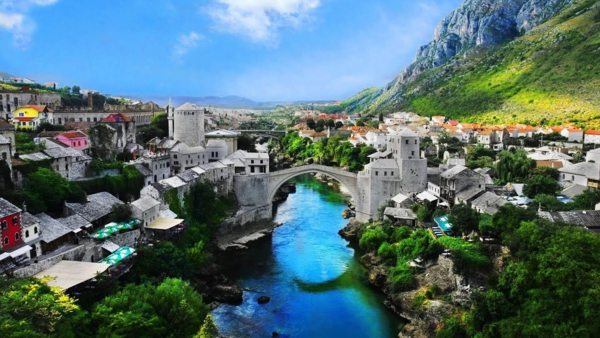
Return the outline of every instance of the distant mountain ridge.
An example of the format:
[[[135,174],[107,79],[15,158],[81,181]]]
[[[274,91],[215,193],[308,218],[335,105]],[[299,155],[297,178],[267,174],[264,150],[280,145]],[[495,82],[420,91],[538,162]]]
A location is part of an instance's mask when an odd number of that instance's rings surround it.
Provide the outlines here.
[[[13,77],[15,76],[11,74],[3,71],[0,71],[0,79],[9,79]]]
[[[363,112],[371,115],[407,110],[426,115],[441,115],[480,122],[515,122],[552,123],[571,122],[582,126],[587,123],[600,126],[600,96],[597,89],[600,84],[600,0],[467,0],[441,22],[436,29],[432,42],[418,50],[414,62],[400,73],[393,81],[376,91],[371,88],[341,103],[338,111]]]
[[[198,97],[192,96],[174,96],[170,97],[166,96],[125,96],[129,98],[145,101],[152,101],[162,106],[168,105],[169,99],[171,99],[174,106],[178,106],[184,103],[188,102],[196,104],[200,106],[208,106],[220,108],[235,109],[240,109],[263,110],[272,109],[278,106],[291,106],[311,104],[320,104],[334,102],[333,100],[329,101],[291,101],[269,102],[257,102],[250,99],[238,96],[227,96],[223,97],[211,96]]]

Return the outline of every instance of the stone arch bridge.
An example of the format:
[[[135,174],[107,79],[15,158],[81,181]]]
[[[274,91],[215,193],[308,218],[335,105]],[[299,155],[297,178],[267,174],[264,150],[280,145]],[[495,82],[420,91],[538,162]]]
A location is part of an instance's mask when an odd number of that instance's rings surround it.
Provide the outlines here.
[[[297,176],[309,173],[319,173],[324,174],[338,181],[348,189],[355,203],[358,203],[358,185],[357,174],[342,170],[322,165],[314,165],[306,165],[278,171],[271,172],[269,175],[268,190],[268,202],[271,203],[278,189],[287,181]]]

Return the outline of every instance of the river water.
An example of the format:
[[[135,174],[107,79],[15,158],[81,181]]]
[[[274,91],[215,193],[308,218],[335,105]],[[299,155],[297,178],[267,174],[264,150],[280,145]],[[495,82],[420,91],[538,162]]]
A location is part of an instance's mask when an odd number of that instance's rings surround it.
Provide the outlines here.
[[[383,296],[369,286],[365,276],[365,270],[360,264],[354,251],[338,233],[348,222],[340,217],[346,206],[347,200],[338,192],[308,175],[296,179],[297,193],[289,195],[287,201],[280,205],[276,213],[275,222],[283,224],[274,231],[273,235],[250,244],[250,250],[226,258],[225,273],[245,290],[243,304],[239,306],[222,305],[212,313],[221,334],[233,337],[271,337],[274,330],[281,337],[397,337],[400,321],[382,304]],[[256,302],[261,295],[269,296],[272,301],[262,306]]]

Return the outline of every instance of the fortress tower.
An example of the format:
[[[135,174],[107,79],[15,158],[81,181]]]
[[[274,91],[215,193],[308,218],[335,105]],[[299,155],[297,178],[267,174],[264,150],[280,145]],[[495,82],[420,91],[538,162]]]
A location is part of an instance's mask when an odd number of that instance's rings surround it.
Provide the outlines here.
[[[168,135],[169,139],[173,139],[174,137],[174,108],[172,104],[171,98],[169,98],[169,103],[167,108],[168,122]]]
[[[186,103],[173,110],[173,122],[174,126],[173,131],[173,139],[184,143],[190,147],[205,146],[204,119],[204,110],[196,105],[191,103]]]

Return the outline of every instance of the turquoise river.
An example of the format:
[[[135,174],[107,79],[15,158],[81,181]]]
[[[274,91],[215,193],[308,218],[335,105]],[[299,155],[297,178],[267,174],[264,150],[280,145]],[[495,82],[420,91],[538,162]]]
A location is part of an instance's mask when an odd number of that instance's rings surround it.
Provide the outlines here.
[[[348,202],[343,195],[308,175],[297,179],[297,192],[288,196],[288,200],[279,206],[274,221],[281,224],[272,235],[250,244],[250,250],[226,258],[225,274],[245,290],[243,304],[239,306],[222,305],[212,313],[221,334],[231,337],[271,337],[275,331],[282,337],[397,337],[401,320],[397,318],[383,305],[383,296],[367,284],[365,270],[358,261],[359,256],[338,233],[348,222],[340,217]],[[257,298],[263,295],[269,296],[272,301],[263,305],[257,304]]]

